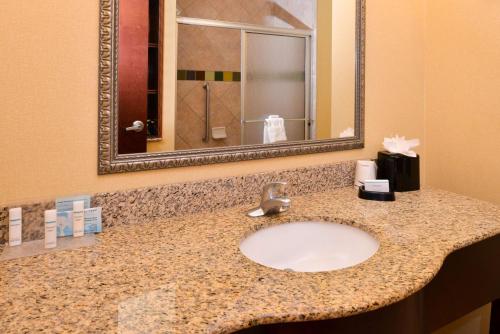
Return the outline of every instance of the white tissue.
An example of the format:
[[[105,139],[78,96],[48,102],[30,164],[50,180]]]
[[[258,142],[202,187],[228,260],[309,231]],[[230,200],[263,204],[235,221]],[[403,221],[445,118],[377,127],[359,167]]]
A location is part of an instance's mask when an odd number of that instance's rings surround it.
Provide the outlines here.
[[[339,137],[342,138],[347,138],[354,137],[355,135],[355,130],[352,128],[350,127],[340,133]]]
[[[383,144],[384,148],[391,153],[397,153],[402,154],[409,157],[417,157],[417,153],[411,150],[411,149],[420,145],[420,140],[418,139],[407,140],[404,136],[400,138],[397,134],[396,137],[390,138],[385,138]]]

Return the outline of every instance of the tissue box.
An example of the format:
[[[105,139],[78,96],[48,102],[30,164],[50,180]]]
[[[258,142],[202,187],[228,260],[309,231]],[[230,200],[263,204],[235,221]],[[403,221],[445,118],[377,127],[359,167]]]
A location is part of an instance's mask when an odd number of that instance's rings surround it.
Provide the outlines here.
[[[419,163],[420,159],[418,155],[415,158],[406,156],[402,154],[395,154],[383,151],[378,153],[378,157],[377,164],[378,168],[377,173],[377,179],[388,179],[389,181],[391,191],[400,192],[416,191],[420,189],[420,172]]]

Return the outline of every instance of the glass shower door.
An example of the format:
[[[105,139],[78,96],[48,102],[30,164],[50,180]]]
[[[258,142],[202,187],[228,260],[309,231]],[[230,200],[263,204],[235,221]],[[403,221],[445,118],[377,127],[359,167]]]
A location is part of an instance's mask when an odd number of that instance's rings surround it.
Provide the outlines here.
[[[288,36],[263,33],[243,32],[242,73],[243,86],[242,103],[242,143],[247,145],[263,143],[264,120],[270,115],[278,115],[285,120],[285,127],[288,141],[292,141],[308,139],[309,135],[309,94],[310,72],[309,41],[308,37],[296,36]]]

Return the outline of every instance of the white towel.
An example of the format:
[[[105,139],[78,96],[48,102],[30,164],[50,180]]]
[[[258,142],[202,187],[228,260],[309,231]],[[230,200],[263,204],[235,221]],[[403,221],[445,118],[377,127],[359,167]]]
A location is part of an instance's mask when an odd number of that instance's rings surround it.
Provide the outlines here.
[[[344,138],[355,137],[355,130],[352,128],[350,127],[340,133],[339,138]]]
[[[264,144],[270,144],[282,141],[286,141],[287,139],[284,121],[285,120],[277,115],[271,115],[265,120],[264,125],[264,131],[263,140]]]

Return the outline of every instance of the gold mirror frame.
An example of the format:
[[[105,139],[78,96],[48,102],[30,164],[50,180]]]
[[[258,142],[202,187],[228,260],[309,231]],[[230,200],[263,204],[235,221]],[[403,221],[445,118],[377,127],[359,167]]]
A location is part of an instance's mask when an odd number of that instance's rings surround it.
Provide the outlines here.
[[[99,96],[98,162],[98,171],[99,175],[106,174],[170,168],[221,163],[309,154],[358,149],[364,147],[365,74],[365,39],[366,5],[365,0],[356,0],[356,90],[355,113],[355,137],[336,139],[301,141],[262,145],[252,145],[207,149],[198,149],[186,151],[118,155],[118,134],[117,81],[118,77],[117,60],[117,30],[119,0],[100,0],[99,71]]]

